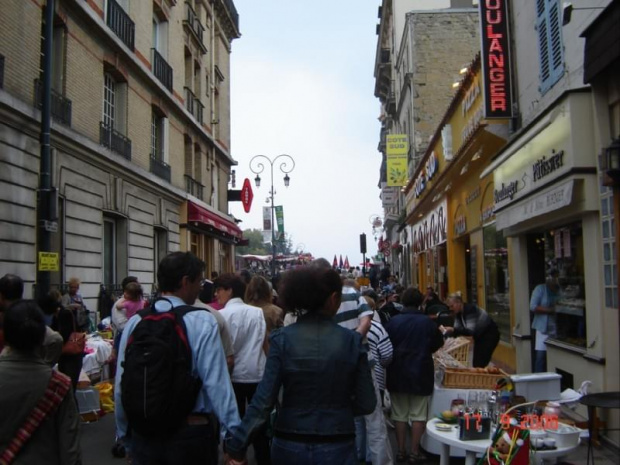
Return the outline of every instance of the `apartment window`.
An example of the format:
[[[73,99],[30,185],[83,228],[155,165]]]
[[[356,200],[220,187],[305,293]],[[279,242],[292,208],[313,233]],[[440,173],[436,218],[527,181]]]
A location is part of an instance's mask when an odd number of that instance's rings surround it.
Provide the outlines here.
[[[152,23],[152,46],[163,58],[167,59],[168,25],[167,21],[161,19],[157,14],[153,14]]]
[[[114,284],[118,283],[117,279],[122,279],[127,273],[127,222],[125,218],[109,215],[105,215],[103,219],[103,240],[102,263],[103,269],[102,271],[104,284]]]
[[[165,118],[162,116],[154,109],[152,113],[151,136],[151,155],[155,158],[160,161],[164,161],[163,153],[164,143],[164,124]]]
[[[103,121],[106,126],[110,128],[115,128],[115,116],[116,94],[116,83],[114,79],[110,73],[105,73],[104,78],[104,91],[103,114]]]
[[[168,251],[167,231],[163,228],[158,227],[154,229],[154,273],[155,273],[161,260],[167,255]]]
[[[564,51],[562,38],[561,11],[560,5],[558,0],[536,0],[537,16],[536,23],[536,27],[538,34],[538,41],[540,68],[540,89],[541,93],[545,93],[561,78],[564,71]]]
[[[111,218],[104,218],[103,235],[103,283],[108,284],[116,283],[117,275],[117,263],[116,259],[117,255],[117,224],[115,219]]]
[[[52,49],[52,89],[64,96],[66,64],[66,29],[64,24],[55,24],[53,30]]]
[[[159,109],[153,107],[152,113],[151,136],[151,158],[150,169],[152,173],[168,182],[171,182],[171,169],[168,163],[168,133],[169,129],[168,120]]]

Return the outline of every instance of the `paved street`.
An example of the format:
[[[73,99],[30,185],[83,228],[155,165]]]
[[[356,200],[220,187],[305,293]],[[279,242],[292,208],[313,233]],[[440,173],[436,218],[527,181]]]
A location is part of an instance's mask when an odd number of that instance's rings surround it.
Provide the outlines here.
[[[82,423],[82,439],[83,461],[84,465],[120,465],[126,462],[122,459],[117,459],[112,456],[111,452],[111,448],[114,443],[114,416],[110,414],[103,416],[98,422],[86,423]],[[617,457],[610,449],[595,449],[595,463],[599,465],[614,465],[618,463]],[[567,457],[564,464],[582,465],[586,465],[587,444],[582,444],[577,451],[571,457]],[[393,430],[390,430],[390,438],[393,446],[394,456],[396,452],[395,441]],[[450,460],[450,464],[460,465],[464,463],[464,459],[455,459]],[[439,456],[431,456],[429,463],[439,463]],[[249,455],[249,461],[250,465],[255,464],[250,448]]]

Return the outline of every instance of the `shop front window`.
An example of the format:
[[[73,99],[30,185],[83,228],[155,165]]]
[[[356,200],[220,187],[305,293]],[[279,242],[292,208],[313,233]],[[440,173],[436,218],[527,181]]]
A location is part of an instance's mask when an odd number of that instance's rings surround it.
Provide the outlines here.
[[[586,347],[586,320],[583,233],[581,223],[577,222],[541,233],[528,236],[528,256],[530,275],[538,274],[538,282],[530,282],[530,291],[538,284],[545,282],[541,274],[542,270],[546,273],[555,268],[559,274],[559,296],[555,306],[556,312],[556,334],[553,338],[562,342],[581,347]],[[540,270],[536,274],[533,269]]]
[[[484,227],[483,234],[484,258],[485,292],[486,300],[486,310],[498,326],[501,340],[511,344],[510,300],[509,295],[510,285],[508,264],[507,241],[502,232],[497,230],[494,224]]]

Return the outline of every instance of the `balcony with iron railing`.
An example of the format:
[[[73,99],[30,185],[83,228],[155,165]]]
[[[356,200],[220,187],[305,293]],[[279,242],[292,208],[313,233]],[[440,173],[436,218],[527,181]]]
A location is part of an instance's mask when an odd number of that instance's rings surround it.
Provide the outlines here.
[[[72,112],[72,102],[61,94],[51,88],[51,116],[57,121],[68,126],[71,126]],[[34,91],[35,97],[35,107],[42,110],[43,95],[42,94],[42,82],[36,78]]]
[[[104,122],[100,122],[100,144],[119,154],[128,160],[131,160],[132,143],[130,139],[129,139],[119,132],[105,124]]]
[[[172,93],[173,79],[173,71],[171,66],[167,62],[161,54],[154,48],[152,48],[152,70],[157,79]]]
[[[0,55],[0,88],[3,88],[4,76],[4,69],[5,57],[2,55]]]
[[[133,51],[135,42],[135,25],[128,14],[125,11],[115,0],[108,0],[108,5],[106,22],[108,26],[121,40],[125,45]]]
[[[201,184],[190,176],[185,174],[185,180],[186,192],[201,200],[203,200],[204,185]]]
[[[185,102],[186,108],[201,125],[203,122],[203,115],[204,105],[200,101],[195,95],[190,88],[184,86],[185,96]]]
[[[171,181],[171,170],[170,166],[161,159],[161,157],[151,153],[150,160],[150,172],[159,177],[169,182]]]
[[[195,39],[198,43],[200,47],[203,54],[207,52],[207,49],[203,41],[203,33],[205,29],[201,23],[196,13],[190,4],[186,1],[185,6],[186,15],[183,21],[183,25]]]

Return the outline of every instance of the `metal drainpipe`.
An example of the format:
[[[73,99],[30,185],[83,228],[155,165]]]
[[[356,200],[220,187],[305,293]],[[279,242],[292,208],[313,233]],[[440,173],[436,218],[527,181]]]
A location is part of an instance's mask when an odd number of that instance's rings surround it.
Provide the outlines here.
[[[44,252],[51,252],[51,234],[54,229],[52,223],[52,215],[52,203],[54,198],[52,186],[51,169],[50,137],[51,115],[51,90],[52,50],[54,7],[54,0],[47,0],[44,10],[44,38],[42,84],[40,89],[42,101],[40,144],[40,158],[39,187],[37,193],[37,256],[35,260],[36,272],[36,298],[44,297],[49,291],[50,283],[50,271],[41,271],[39,264],[39,253]]]

